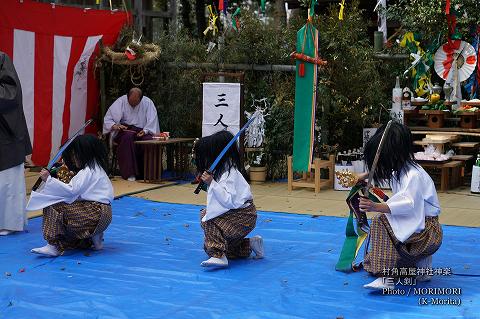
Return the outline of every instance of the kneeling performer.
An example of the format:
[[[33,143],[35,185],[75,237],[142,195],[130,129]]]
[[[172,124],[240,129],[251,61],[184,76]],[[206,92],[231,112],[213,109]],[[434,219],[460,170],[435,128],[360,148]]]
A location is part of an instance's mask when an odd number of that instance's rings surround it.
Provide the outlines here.
[[[410,129],[404,125],[393,122],[390,129],[385,133],[385,143],[380,152],[377,169],[373,172],[373,178],[377,184],[384,183],[390,184],[392,188],[392,196],[384,203],[376,203],[364,197],[360,199],[360,209],[369,212],[377,212],[382,213],[374,217],[370,229],[370,235],[371,250],[365,255],[364,266],[365,270],[375,276],[389,277],[388,273],[390,269],[411,268],[432,268],[432,256],[439,248],[442,242],[442,229],[438,219],[441,210],[434,183],[428,174],[415,160],[413,154],[413,143]],[[364,154],[368,167],[371,168],[385,128],[385,124],[375,134],[366,145]],[[387,283],[383,278],[379,278],[364,287],[375,289],[393,288],[392,282]],[[424,277],[416,279],[429,280]]]
[[[199,173],[203,173],[201,177],[202,181],[208,185],[206,209],[201,210],[201,225],[204,231],[204,250],[210,258],[200,264],[204,267],[228,267],[228,259],[237,258],[248,258],[253,250],[258,258],[264,257],[263,239],[258,235],[251,238],[244,238],[255,228],[257,215],[249,185],[241,173],[241,167],[239,151],[236,143],[230,147],[212,174],[207,171],[220,153],[233,137],[229,131],[221,131],[212,135],[204,137],[197,142],[194,147],[195,164]]]
[[[62,155],[65,164],[69,170],[74,172],[75,174],[68,184],[52,177],[48,171],[44,169],[39,174],[45,183],[44,187],[38,192],[33,191],[26,209],[31,210],[43,209],[43,235],[48,244],[40,248],[34,248],[31,252],[53,257],[62,255],[65,250],[93,248],[97,250],[103,249],[103,233],[109,225],[112,219],[111,203],[113,199],[113,187],[107,175],[107,152],[105,147],[99,139],[92,135],[82,135],[77,137],[65,150]]]

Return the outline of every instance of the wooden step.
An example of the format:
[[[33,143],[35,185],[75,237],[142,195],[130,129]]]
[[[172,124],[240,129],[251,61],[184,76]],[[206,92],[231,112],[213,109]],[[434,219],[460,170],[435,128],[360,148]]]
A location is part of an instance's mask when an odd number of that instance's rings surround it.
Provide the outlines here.
[[[460,148],[477,148],[480,144],[480,143],[476,142],[456,142],[458,143],[453,143],[452,146]]]
[[[473,155],[455,155],[450,159],[458,161],[468,161],[472,159],[473,157]]]

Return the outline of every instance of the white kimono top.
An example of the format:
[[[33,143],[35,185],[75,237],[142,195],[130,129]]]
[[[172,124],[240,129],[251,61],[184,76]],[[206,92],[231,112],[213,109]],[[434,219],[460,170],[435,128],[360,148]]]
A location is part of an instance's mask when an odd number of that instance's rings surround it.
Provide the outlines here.
[[[77,200],[93,201],[105,204],[110,204],[114,199],[112,183],[105,172],[98,164],[94,170],[90,169],[88,166],[78,172],[71,180],[69,184],[64,183],[55,178],[49,176],[43,188],[38,192],[32,191],[29,202],[27,206],[27,210],[38,210],[62,202],[70,204]]]
[[[431,178],[425,170],[420,166],[409,165],[408,170],[400,176],[399,182],[392,180],[391,185],[393,194],[386,202],[390,209],[391,214],[385,214],[391,226],[396,238],[401,242],[405,242],[412,234],[421,232],[425,227],[425,218],[431,216],[431,217],[438,216],[441,210],[435,187]]]
[[[103,133],[106,134],[110,132],[113,125],[122,123],[135,126],[142,129],[147,134],[155,134],[160,132],[157,111],[153,102],[150,98],[144,96],[139,104],[135,107],[131,106],[128,101],[127,95],[123,95],[112,104],[108,110],[104,118]]]
[[[212,181],[208,188],[207,199],[206,213],[202,220],[204,222],[219,216],[227,212],[232,209],[244,208],[250,205],[247,201],[252,200],[253,198],[250,188],[250,186],[240,172],[236,168],[231,168],[229,173],[228,171],[224,172],[218,181],[212,180]]]

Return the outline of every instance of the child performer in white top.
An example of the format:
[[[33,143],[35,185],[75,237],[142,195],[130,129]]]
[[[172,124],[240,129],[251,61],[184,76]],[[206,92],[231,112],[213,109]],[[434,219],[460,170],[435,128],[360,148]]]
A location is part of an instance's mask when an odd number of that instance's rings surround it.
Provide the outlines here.
[[[40,172],[40,176],[45,183],[44,187],[38,192],[32,192],[27,210],[34,210],[43,209],[43,235],[48,244],[44,247],[32,249],[32,252],[53,257],[63,254],[64,250],[93,248],[97,250],[103,249],[103,233],[109,225],[112,219],[111,203],[113,199],[113,187],[106,173],[107,161],[107,151],[102,142],[92,135],[80,135],[66,149],[62,155],[65,165],[76,174],[68,184],[50,176],[49,172],[45,169]]]
[[[251,238],[244,238],[255,228],[257,215],[249,185],[241,173],[240,157],[237,144],[232,145],[221,160],[212,175],[206,172],[233,136],[229,131],[221,131],[201,139],[194,145],[194,154],[195,162],[198,172],[203,173],[200,179],[208,185],[206,209],[201,210],[201,225],[204,230],[204,250],[210,258],[200,264],[204,267],[228,267],[228,258],[248,258],[253,250],[258,258],[264,258],[263,240],[259,235]]]
[[[423,267],[421,268],[432,268],[432,256],[439,248],[442,242],[442,229],[437,218],[441,210],[435,187],[431,178],[420,165],[415,162],[413,154],[413,143],[410,129],[405,125],[394,122],[387,133],[386,139],[381,151],[377,167],[374,173],[374,180],[376,184],[387,182],[391,185],[393,195],[384,203],[377,203],[365,198],[361,198],[359,208],[365,211],[382,213],[374,216],[370,229],[370,236],[371,250],[365,255],[364,266],[365,270],[375,276],[392,277],[403,275],[389,272],[393,269]],[[367,165],[371,168],[382,135],[385,129],[385,124],[375,134],[366,145],[364,155]],[[374,289],[393,288],[393,280],[386,281],[385,278],[379,278],[364,287]]]

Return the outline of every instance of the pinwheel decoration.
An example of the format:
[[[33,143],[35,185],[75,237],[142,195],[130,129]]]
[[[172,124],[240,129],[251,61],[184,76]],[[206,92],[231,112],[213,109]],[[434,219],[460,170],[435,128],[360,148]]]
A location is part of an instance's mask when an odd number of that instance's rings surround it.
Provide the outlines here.
[[[440,47],[435,54],[434,65],[435,70],[442,79],[449,81],[450,74],[452,70],[458,70],[458,81],[461,82],[467,80],[474,71],[477,63],[477,58],[475,48],[470,44],[464,41],[458,40],[454,40],[449,42],[448,42]]]

